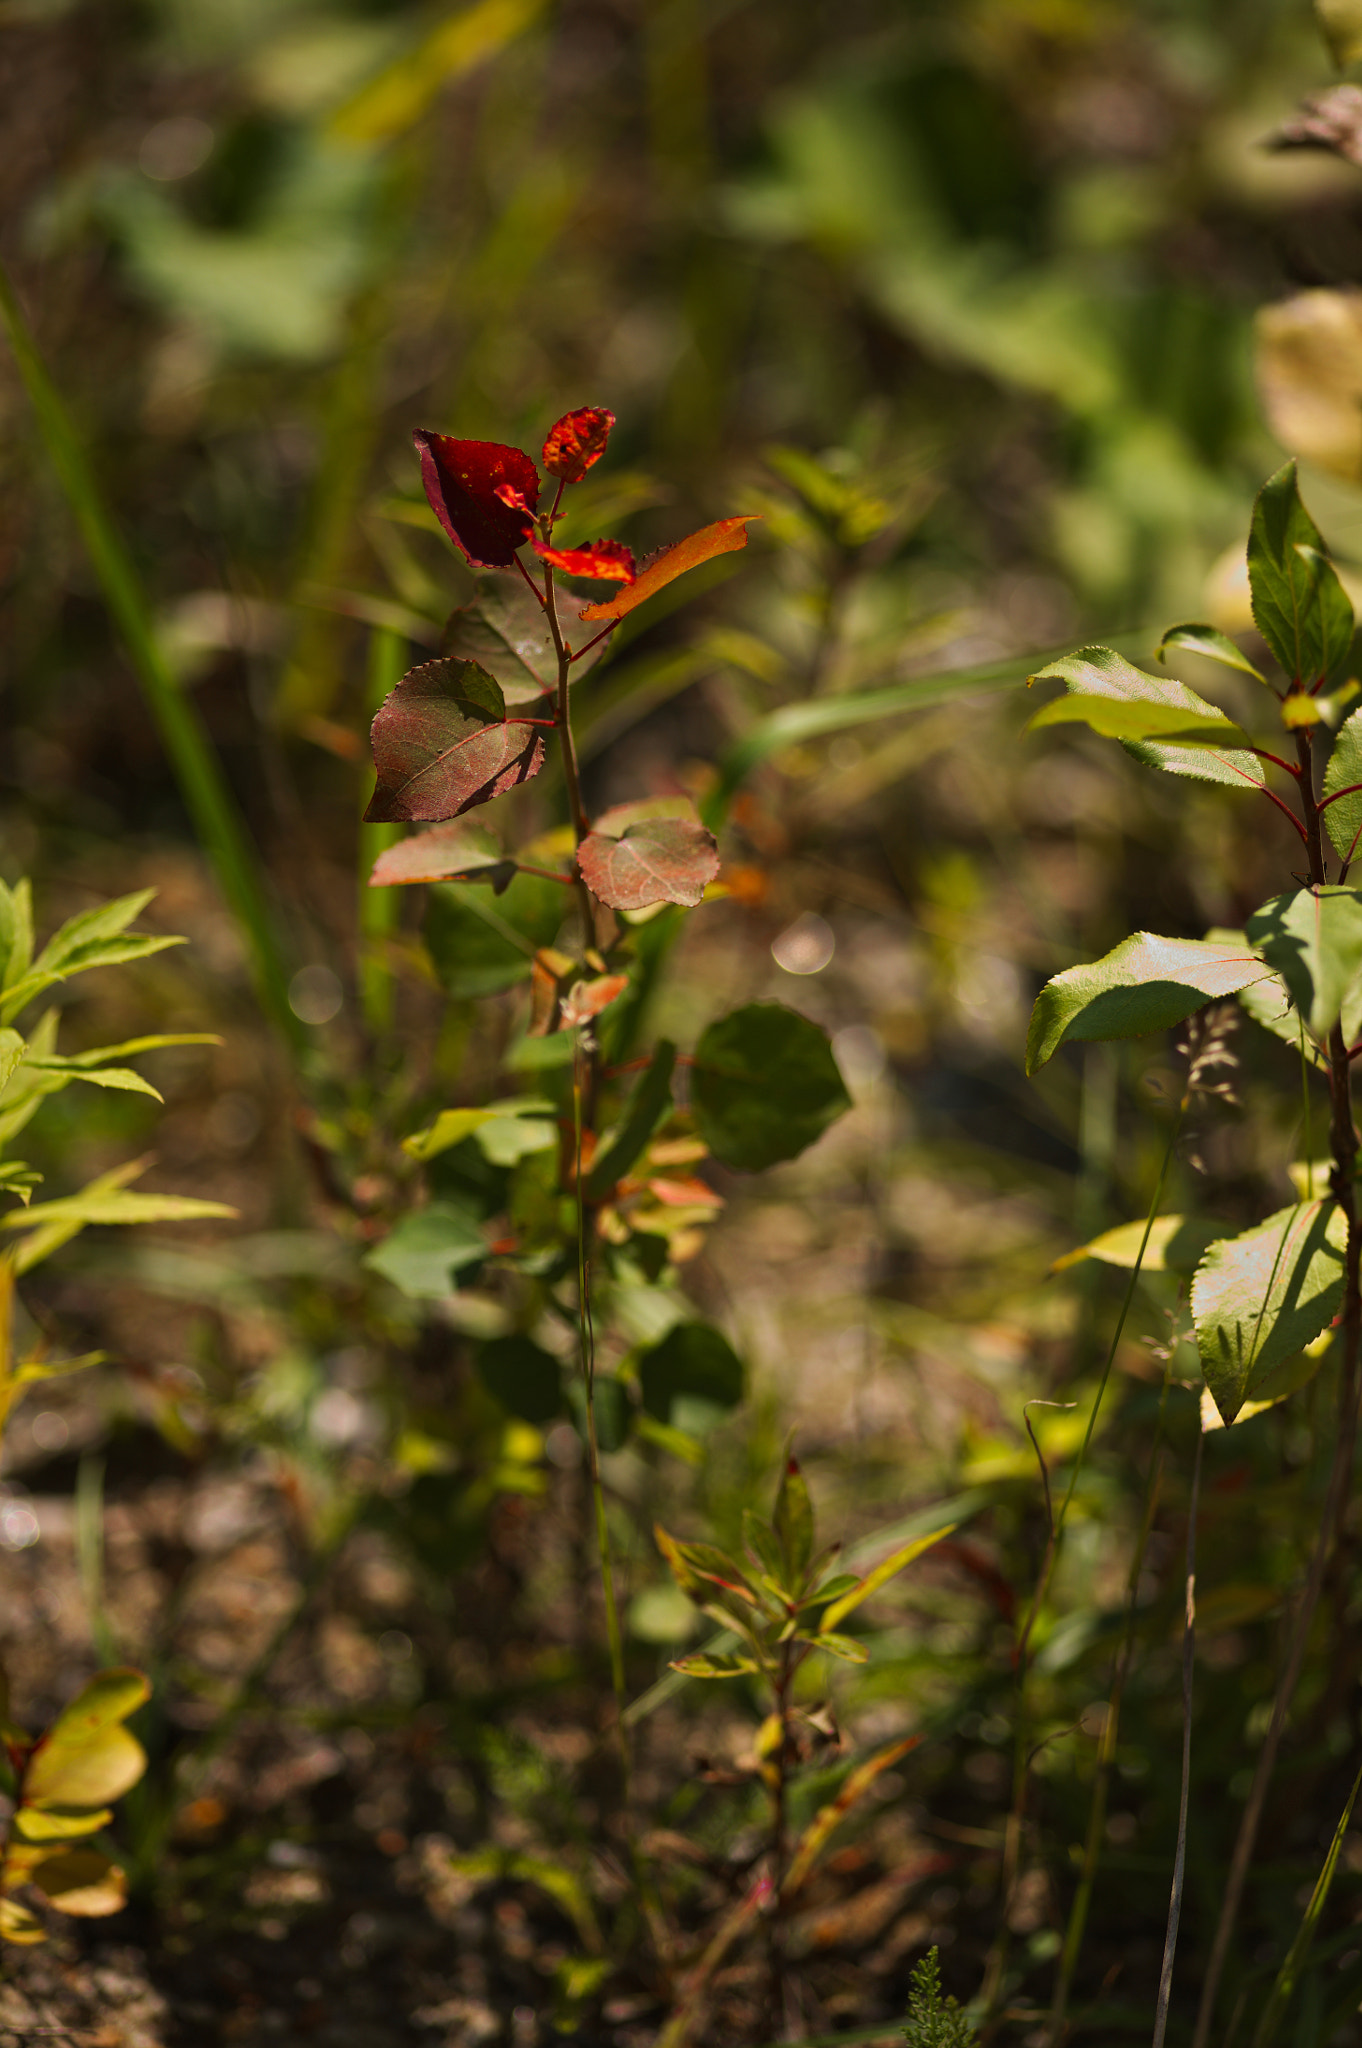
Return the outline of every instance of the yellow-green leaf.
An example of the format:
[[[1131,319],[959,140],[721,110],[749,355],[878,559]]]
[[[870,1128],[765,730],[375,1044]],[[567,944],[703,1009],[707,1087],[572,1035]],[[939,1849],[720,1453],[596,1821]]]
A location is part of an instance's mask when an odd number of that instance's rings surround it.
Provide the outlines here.
[[[835,1631],[843,1618],[926,1551],[949,1534],[957,1525],[950,1523],[901,1547],[892,1553],[861,1580],[857,1586],[831,1605],[825,1612],[820,1622],[820,1636]]]
[[[51,1904],[64,1913],[77,1917],[104,1917],[120,1911],[126,1903],[127,1883],[124,1872],[99,1851],[90,1848],[65,1852],[45,1860],[33,1874],[30,1881],[47,1896]]]
[[[149,1697],[150,1688],[144,1674],[126,1667],[100,1672],[56,1720],[31,1755],[22,1780],[21,1804],[59,1807],[103,1806],[128,1790],[141,1776],[147,1760],[140,1744],[120,1724]]]

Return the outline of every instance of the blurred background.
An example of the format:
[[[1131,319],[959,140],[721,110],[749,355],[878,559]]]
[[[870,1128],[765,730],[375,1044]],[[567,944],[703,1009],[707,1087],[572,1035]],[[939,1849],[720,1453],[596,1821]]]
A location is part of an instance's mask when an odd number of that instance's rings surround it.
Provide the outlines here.
[[[9,354],[0,348],[2,871],[35,876],[41,929],[100,894],[155,885],[151,922],[192,942],[69,1006],[75,1041],[215,1028],[223,1047],[157,1056],[167,1108],[60,1097],[35,1158],[55,1184],[154,1144],[162,1184],[236,1204],[239,1234],[73,1251],[37,1303],[116,1361],[14,1423],[4,1482],[43,1533],[10,1546],[3,1640],[35,1714],[88,1666],[92,1633],[159,1672],[170,1747],[205,1728],[301,1588],[315,1601],[251,1749],[226,1749],[178,1822],[175,1897],[124,1954],[125,2002],[155,2031],[292,2008],[261,1960],[310,1913],[309,2002],[325,2006],[337,1926],[365,1967],[377,2043],[426,1952],[354,1926],[364,1888],[418,1895],[422,1830],[481,1840],[491,1786],[542,1832],[552,1803],[519,1749],[491,1752],[470,1701],[581,1724],[597,1711],[566,1659],[581,1580],[544,1578],[536,1517],[572,1516],[573,1454],[511,1430],[459,1363],[476,1307],[422,1332],[354,1263],[394,1203],[393,1146],[425,1099],[475,1100],[507,1050],[456,986],[447,1010],[418,937],[420,902],[366,899],[367,722],[375,700],[472,590],[420,498],[412,428],[537,445],[569,405],[609,405],[620,420],[573,537],[617,532],[640,552],[730,512],[762,511],[748,554],[715,564],[696,603],[653,607],[580,689],[590,803],[681,785],[703,796],[725,751],[783,705],[980,670],[979,689],[774,752],[743,785],[723,847],[731,897],[694,919],[655,1021],[686,1039],[731,1001],[773,995],[827,1024],[858,1107],[804,1162],[740,1186],[686,1285],[749,1359],[750,1405],[664,1486],[722,1530],[766,1483],[786,1427],[798,1424],[824,1512],[847,1533],[965,1487],[983,1533],[915,1589],[845,1703],[878,1735],[935,1711],[940,1745],[898,1792],[865,1884],[904,1862],[931,1799],[955,1830],[901,1940],[870,1915],[830,1937],[823,2011],[849,2025],[901,2008],[903,1969],[930,1936],[963,1995],[978,1983],[992,1828],[1007,1801],[1004,1619],[1044,1540],[1021,1401],[1072,1395],[1111,1312],[1107,1276],[1046,1279],[1053,1257],[1147,1204],[1161,1153],[1161,1045],[1095,1049],[1023,1081],[1025,1017],[1042,978],[1141,927],[1193,935],[1238,922],[1290,872],[1290,834],[1234,797],[1152,776],[1088,736],[1018,740],[1027,663],[1095,637],[1147,662],[1165,624],[1197,615],[1243,627],[1242,541],[1255,490],[1288,452],[1345,575],[1362,559],[1362,193],[1350,161],[1264,142],[1333,72],[1305,0],[471,0],[2,0],[0,252],[141,578],[163,658],[209,733],[258,847],[304,1049],[291,1057],[256,1002],[248,946],[218,890]],[[1172,1827],[1175,1645],[1179,1480],[1169,1479],[1158,1599],[1111,1852],[1126,1889],[1098,1907],[1091,1992],[1114,1961],[1145,1989],[1156,1967]],[[1290,1563],[1242,1489],[1309,1459],[1312,1420],[1245,1424],[1208,1526],[1207,1715],[1237,1737],[1271,1686],[1263,1652]],[[1101,1691],[1144,1477],[1114,1449],[1066,1558],[1068,1619],[1047,1652],[1056,1729]],[[1299,1086],[1266,1039],[1248,1055],[1249,1115],[1218,1120],[1170,1196],[1237,1224],[1287,1200]],[[486,1919],[484,1987],[427,1989],[449,2041],[536,2038],[506,1916]],[[381,1443],[399,1475],[319,1601],[307,1561],[329,1507]],[[1041,1998],[1067,1905],[1065,1850],[1041,1853],[1013,1929]],[[635,1533],[629,1606],[642,1685],[687,1627]],[[1154,1289],[1124,1351],[1121,1443],[1150,1421],[1148,1349],[1168,1328]],[[1340,1805],[1328,1785],[1283,1825],[1287,1899]],[[195,2014],[183,1962],[206,1915],[222,1945],[221,2011]],[[265,1852],[343,1825],[368,1845],[345,1874]],[[1053,1762],[1058,1842],[1082,1836],[1087,1762]],[[1189,1941],[1204,1941],[1227,1820],[1210,1820]],[[109,1581],[68,1502],[103,1490]],[[673,1783],[684,1724],[658,1716],[653,1789]],[[660,1481],[621,1452],[611,1481],[625,1509]],[[1243,1758],[1206,1751],[1208,1813]],[[528,823],[553,821],[550,776],[515,799]]]

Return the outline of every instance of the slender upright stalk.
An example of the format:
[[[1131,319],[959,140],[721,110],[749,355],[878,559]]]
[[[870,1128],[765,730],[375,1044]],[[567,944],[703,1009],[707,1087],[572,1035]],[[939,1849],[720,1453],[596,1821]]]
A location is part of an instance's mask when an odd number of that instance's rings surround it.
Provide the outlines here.
[[[794,1670],[793,1641],[781,1645],[781,1658],[776,1677],[776,1715],[779,1725],[778,1743],[772,1758],[770,1879],[771,1895],[768,1928],[769,2005],[773,2034],[784,2034],[786,2018],[787,1984],[785,1961],[785,1910],[784,1885],[788,1862],[787,1770],[790,1745],[790,1698]]]
[[[1152,2048],[1163,2048],[1170,2007],[1172,1982],[1184,1887],[1190,1787],[1192,1711],[1194,1678],[1196,1542],[1204,1432],[1198,1430],[1190,1500],[1186,1551],[1185,1612],[1182,1679],[1183,1691],[1183,1737],[1178,1829],[1164,1951],[1162,1961]]]
[[[1294,1614],[1287,1654],[1233,1853],[1202,1992],[1192,2048],[1208,2048],[1216,2000],[1287,1717],[1304,1662],[1311,1627],[1327,1569],[1350,1500],[1356,1437],[1359,1345],[1362,1334],[1362,1289],[1359,1285],[1362,1245],[1355,1193],[1358,1144],[1351,1102],[1351,1063],[1341,1022],[1331,1031],[1328,1042],[1330,1102],[1331,1194],[1345,1217],[1347,1230],[1335,1455],[1306,1579]],[[1301,770],[1298,786],[1313,885],[1322,886],[1327,874],[1319,808],[1315,802],[1310,730],[1296,733]]]

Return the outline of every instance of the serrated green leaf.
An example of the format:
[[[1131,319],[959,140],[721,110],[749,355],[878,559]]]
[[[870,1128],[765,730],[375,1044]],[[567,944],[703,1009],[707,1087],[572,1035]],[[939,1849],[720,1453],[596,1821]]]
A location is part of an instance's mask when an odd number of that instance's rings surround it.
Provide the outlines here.
[[[1239,1236],[1212,1244],[1193,1279],[1191,1303],[1206,1383],[1226,1424],[1232,1422],[1243,1402],[1257,1393],[1274,1369],[1303,1349],[1327,1327],[1341,1304],[1347,1227],[1342,1211],[1329,1200],[1301,1204],[1278,1212]]]
[[[1300,499],[1294,460],[1286,464],[1264,484],[1255,504],[1247,552],[1252,608],[1256,625],[1289,678],[1309,689],[1329,677],[1351,650],[1354,628],[1353,609],[1325,553],[1322,536]]]
[[[1168,628],[1155,651],[1160,662],[1166,661],[1169,648],[1193,653],[1249,675],[1259,682],[1266,680],[1232,639],[1211,623],[1193,622]]]
[[[1169,938],[1137,932],[1096,962],[1068,969],[1048,982],[1037,997],[1029,1027],[1025,1071],[1034,1075],[1067,1040],[1102,1040],[1145,1035],[1179,1023],[1209,1000],[1235,994],[1268,971],[1251,946]]]
[[[1033,715],[1024,730],[1031,732],[1058,724],[1082,723],[1102,736],[1137,742],[1176,740],[1184,746],[1202,744],[1219,746],[1248,744],[1248,736],[1224,714],[1211,709],[1209,713],[1185,707],[1135,699],[1127,700],[1103,693],[1075,690],[1051,700]],[[1165,681],[1163,688],[1170,690],[1182,687]]]
[[[1203,729],[1212,735],[1219,731],[1221,743],[1171,744],[1119,734],[1123,747],[1141,763],[1171,773],[1240,788],[1261,787],[1265,780],[1264,769],[1254,753],[1222,743],[1239,732],[1227,719],[1221,728],[1214,721],[1226,719],[1220,709],[1172,678],[1152,676],[1134,667],[1112,649],[1089,646],[1049,664],[1029,680],[1064,679],[1071,693],[1111,700],[1113,721],[1119,718],[1118,705],[1145,705],[1207,721]]]
[[[1345,863],[1353,860],[1362,836],[1362,709],[1346,719],[1336,735],[1325,774],[1322,795],[1328,801],[1322,815],[1333,847]]]
[[[1311,1032],[1322,1041],[1338,1020],[1348,991],[1362,971],[1362,892],[1335,886],[1286,892],[1260,907],[1245,923],[1246,937],[1283,981]]]
[[[1168,1271],[1191,1274],[1209,1246],[1221,1233],[1221,1224],[1174,1214],[1155,1219],[1145,1244],[1146,1223],[1140,1221],[1117,1226],[1052,1262],[1051,1273],[1057,1273],[1090,1258],[1124,1269],[1132,1269],[1139,1260],[1143,1272]]]
[[[698,1042],[691,1070],[691,1102],[701,1134],[713,1155],[724,1164],[742,1171],[756,1171],[798,1156],[851,1104],[824,1030],[810,1020],[778,1003],[752,1003],[709,1024]]]

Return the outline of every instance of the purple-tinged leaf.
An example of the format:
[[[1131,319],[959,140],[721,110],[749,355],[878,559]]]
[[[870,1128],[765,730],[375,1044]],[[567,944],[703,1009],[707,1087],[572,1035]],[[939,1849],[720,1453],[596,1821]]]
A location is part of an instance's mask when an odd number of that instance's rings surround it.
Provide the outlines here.
[[[490,882],[499,895],[515,874],[515,862],[507,857],[496,837],[485,827],[456,822],[440,825],[396,843],[381,854],[370,877],[370,887],[448,880],[478,880]]]
[[[472,603],[453,612],[446,623],[439,652],[448,657],[476,661],[500,682],[507,705],[528,704],[556,686],[557,655],[542,606],[520,578],[493,577],[483,580]],[[575,626],[584,602],[565,589],[558,589],[557,606],[560,625],[566,635]],[[598,661],[605,650],[603,642],[583,655],[573,668],[574,682]]]
[[[378,783],[365,815],[366,822],[435,821],[449,819],[486,802],[538,773],[544,758],[543,724],[507,716],[502,691],[494,678],[473,661],[437,660],[412,670],[389,695],[373,720],[372,740]]]
[[[585,882],[600,901],[617,910],[638,910],[663,901],[690,907],[699,903],[706,887],[719,873],[717,845],[687,797],[648,800],[614,807],[600,817],[578,851],[578,864]]]
[[[509,568],[533,529],[532,511],[540,496],[540,480],[533,462],[523,452],[505,444],[460,439],[417,429],[412,436],[419,456],[426,495],[446,533],[475,567]],[[508,504],[502,493],[508,486],[518,497]]]

